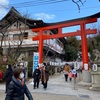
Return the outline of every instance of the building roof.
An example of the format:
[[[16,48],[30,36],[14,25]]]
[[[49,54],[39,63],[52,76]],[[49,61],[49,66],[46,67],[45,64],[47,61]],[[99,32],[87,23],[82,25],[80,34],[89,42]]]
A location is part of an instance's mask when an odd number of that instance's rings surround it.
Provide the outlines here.
[[[92,18],[100,18],[100,12],[97,13],[86,17],[85,17],[73,19],[64,21],[54,23],[50,23],[50,25],[54,25],[58,24],[69,23],[70,22],[82,20]]]
[[[54,23],[46,23],[41,20],[37,20],[28,18],[24,16],[21,16],[21,15],[13,6],[4,18],[0,20],[0,31],[4,29],[4,28],[8,28],[10,26],[15,22],[16,22],[16,20],[20,21],[24,23],[29,26],[30,29],[35,28],[43,27],[46,26],[50,26],[58,24],[67,23],[74,21],[78,21],[84,19],[95,18],[99,18],[100,16],[100,12],[97,13],[93,15],[85,17],[75,19],[63,21]],[[63,43],[67,43],[65,39],[66,38],[60,38],[60,39]],[[57,34],[58,29],[54,29],[50,31],[53,31],[54,34]]]
[[[87,19],[94,18],[100,18],[100,12],[97,13],[86,17],[84,17],[75,19],[63,21],[59,22],[46,24],[50,26],[60,24],[67,23],[71,22],[76,21]],[[67,43],[65,39],[60,40],[64,42],[62,43]],[[58,30],[57,29],[53,30],[57,32]]]
[[[24,23],[30,27],[31,28],[41,27],[45,25],[48,25],[41,20],[38,20],[30,19],[24,16],[21,16],[21,15],[13,6],[4,18],[0,20],[0,29],[2,29],[6,27],[7,26],[8,27],[13,24],[16,20],[18,20]],[[26,16],[27,16],[27,15],[26,14]]]
[[[29,26],[30,29],[35,28],[37,28],[52,25],[50,23],[46,23],[41,20],[39,20],[31,19],[21,15],[13,6],[8,13],[7,13],[5,17],[3,17],[0,21],[0,31],[6,30],[5,29],[6,27],[6,29],[10,26],[15,22],[16,22],[16,20],[20,21],[24,23]],[[60,38],[60,40],[64,43],[66,43],[66,40],[64,38]],[[57,32],[53,30],[50,31],[53,31],[54,34],[58,33]]]

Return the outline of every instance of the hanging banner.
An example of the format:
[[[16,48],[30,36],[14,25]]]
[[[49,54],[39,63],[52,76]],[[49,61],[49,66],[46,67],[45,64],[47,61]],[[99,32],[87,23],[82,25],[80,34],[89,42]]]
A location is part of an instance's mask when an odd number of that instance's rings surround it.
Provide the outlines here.
[[[36,68],[38,64],[39,60],[39,53],[38,52],[34,52],[33,55],[33,73]]]

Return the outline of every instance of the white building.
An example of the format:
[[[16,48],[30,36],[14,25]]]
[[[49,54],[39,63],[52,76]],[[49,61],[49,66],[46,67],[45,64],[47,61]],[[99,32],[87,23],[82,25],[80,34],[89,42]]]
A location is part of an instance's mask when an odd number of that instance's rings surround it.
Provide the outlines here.
[[[25,16],[21,16],[21,15],[16,9],[12,7],[10,11],[8,12],[4,18],[0,20],[0,39],[2,43],[1,48],[3,48],[3,54],[7,53],[7,50],[10,51],[11,54],[13,54],[13,49],[15,53],[16,52],[17,55],[18,51],[19,53],[20,54],[15,56],[19,56],[19,61],[20,60],[21,60],[20,58],[27,58],[28,61],[31,56],[32,59],[30,60],[34,59],[32,58],[33,56],[33,52],[37,52],[38,50],[38,43],[40,42],[36,41],[32,41],[32,37],[33,37],[39,34],[40,33],[32,32],[33,27],[34,28],[41,27],[50,25],[50,23],[45,23],[41,20],[38,20],[30,19]],[[62,61],[60,58],[62,56],[64,56],[64,43],[66,43],[66,42],[65,38],[62,38],[58,39],[52,39],[46,40],[44,41],[43,56],[43,61],[47,62],[47,63],[51,61],[53,62]],[[57,34],[57,29],[53,29],[55,30],[46,30],[45,29],[44,34]],[[23,56],[23,57],[21,56],[22,54]],[[2,40],[3,38],[3,42]],[[19,45],[19,49],[18,47]],[[12,49],[12,53],[11,51]],[[15,51],[17,50],[17,52]]]

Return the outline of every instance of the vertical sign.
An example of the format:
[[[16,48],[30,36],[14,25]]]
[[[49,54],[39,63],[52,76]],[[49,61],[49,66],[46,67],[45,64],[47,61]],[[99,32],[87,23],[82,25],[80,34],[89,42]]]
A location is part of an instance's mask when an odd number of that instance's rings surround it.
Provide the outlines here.
[[[39,60],[39,53],[38,52],[34,52],[33,59],[33,73],[36,68],[38,64]]]
[[[93,64],[92,70],[95,71],[97,71],[97,64]]]
[[[84,69],[87,70],[88,70],[88,64],[86,63],[84,63]]]

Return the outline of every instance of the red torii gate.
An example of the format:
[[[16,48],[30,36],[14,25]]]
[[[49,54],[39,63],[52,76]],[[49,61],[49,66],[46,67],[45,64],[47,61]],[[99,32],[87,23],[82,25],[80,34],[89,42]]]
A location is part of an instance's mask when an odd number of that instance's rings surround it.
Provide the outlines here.
[[[84,18],[77,20],[68,21],[54,24],[51,25],[53,26],[47,26],[39,28],[35,28],[31,30],[34,32],[39,32],[39,35],[36,36],[31,39],[34,41],[39,40],[39,44],[38,48],[39,54],[39,64],[42,64],[43,46],[43,41],[47,39],[60,38],[70,36],[76,36],[80,35],[81,36],[82,44],[82,59],[83,63],[82,66],[84,70],[89,70],[88,61],[89,63],[88,59],[88,55],[87,42],[86,35],[89,34],[94,34],[98,31],[95,29],[86,29],[86,24],[90,23],[97,22],[97,18],[87,17],[89,18]],[[62,28],[71,26],[75,26],[76,25],[80,25],[80,30],[75,32],[71,32],[65,33],[63,34],[62,32]],[[47,35],[43,34],[43,31],[46,30],[50,30],[52,29],[58,29],[58,33],[56,34],[51,35]],[[87,68],[84,67],[86,66]]]

